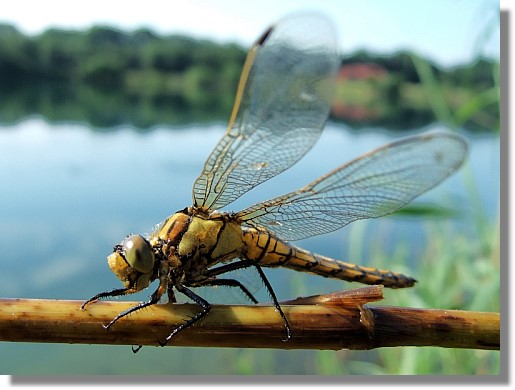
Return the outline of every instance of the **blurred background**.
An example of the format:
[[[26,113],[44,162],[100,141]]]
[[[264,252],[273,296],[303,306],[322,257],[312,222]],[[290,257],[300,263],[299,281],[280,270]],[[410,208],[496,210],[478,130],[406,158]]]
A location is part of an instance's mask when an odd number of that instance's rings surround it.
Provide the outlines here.
[[[403,136],[435,128],[446,128],[466,136],[470,146],[470,157],[460,172],[397,214],[377,220],[357,222],[337,232],[299,242],[302,247],[334,258],[407,273],[420,281],[414,289],[387,292],[383,304],[448,309],[499,311],[499,176],[500,164],[499,141],[499,2],[494,0],[412,2],[407,0],[375,1],[262,1],[249,3],[225,0],[176,3],[149,0],[139,5],[92,1],[84,3],[18,1],[4,9],[0,17],[0,183],[0,298],[87,299],[95,293],[121,287],[104,259],[127,233],[148,233],[168,215],[191,204],[191,186],[228,121],[246,50],[268,25],[290,13],[307,10],[328,14],[338,29],[342,55],[337,94],[326,130],[313,150],[294,168],[251,192],[230,207],[236,211],[250,204],[297,188],[362,153]],[[0,374],[48,374],[498,374],[499,352],[411,348],[401,348],[370,351],[296,351],[177,348],[144,348],[134,357],[129,347],[9,343],[0,344]],[[266,272],[280,300],[359,286],[288,271],[273,269]],[[213,293],[212,302],[228,303],[228,299]],[[144,300],[154,290],[149,290],[130,298]],[[269,300],[263,288],[257,293],[261,301]],[[229,297],[236,302],[245,302],[244,297]]]

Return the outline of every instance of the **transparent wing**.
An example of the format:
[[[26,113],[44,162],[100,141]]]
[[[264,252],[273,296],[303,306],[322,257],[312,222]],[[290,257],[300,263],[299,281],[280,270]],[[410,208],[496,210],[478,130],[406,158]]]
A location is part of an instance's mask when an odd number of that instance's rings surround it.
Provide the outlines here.
[[[295,240],[326,233],[336,230],[358,219],[376,218],[393,212],[410,202],[414,198],[432,188],[459,168],[467,154],[467,144],[461,136],[444,132],[429,132],[392,143],[362,156],[336,169],[297,191],[252,206],[238,213],[243,223],[254,226],[261,225],[285,240]]]
[[[194,205],[208,209],[218,209],[230,203],[257,185],[285,170],[299,160],[316,142],[326,122],[333,96],[335,77],[340,61],[334,32],[330,23],[316,14],[288,17],[269,29],[249,51],[242,73],[234,107],[227,131],[209,156],[201,173],[194,183],[193,192]]]

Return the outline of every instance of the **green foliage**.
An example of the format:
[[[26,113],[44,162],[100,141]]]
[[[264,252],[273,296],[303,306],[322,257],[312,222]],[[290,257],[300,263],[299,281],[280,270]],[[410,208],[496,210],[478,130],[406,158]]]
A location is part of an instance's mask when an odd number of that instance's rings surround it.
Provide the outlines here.
[[[364,74],[360,76],[342,77],[338,86],[337,103],[336,117],[348,117],[356,124],[366,125],[387,124],[390,128],[401,129],[419,127],[438,121],[452,127],[465,127],[470,130],[492,131],[498,127],[500,109],[497,103],[499,90],[496,78],[496,70],[499,66],[495,62],[480,59],[469,65],[448,69],[439,68],[429,61],[414,54],[401,52],[389,57],[373,55],[365,52],[359,52],[343,60],[344,67],[360,64],[369,67],[370,75]],[[373,74],[378,68],[383,74]]]
[[[428,224],[429,243],[421,260],[421,267],[417,274],[422,275],[416,288],[410,296],[403,296],[402,301],[395,301],[396,297],[392,293],[393,304],[414,307],[439,308],[477,311],[500,312],[500,292],[499,237],[498,222],[483,230],[490,232],[475,242],[465,235],[457,233],[447,226],[440,224]],[[498,351],[485,351],[450,349],[427,347],[421,348],[386,349],[380,351],[381,364],[387,373],[398,374],[416,374],[465,375],[498,374],[500,367],[500,356]]]
[[[36,48],[33,43],[29,41],[13,27],[8,25],[0,25],[0,86],[11,87],[15,87],[20,84],[31,79],[31,65],[34,61],[36,56],[35,53]]]
[[[159,123],[173,124],[191,121],[193,116],[202,122],[208,111],[210,120],[228,119],[245,54],[244,50],[235,45],[220,45],[205,41],[199,41],[180,36],[161,37],[144,28],[129,34],[103,26],[94,27],[85,32],[51,29],[36,37],[25,37],[12,26],[2,25],[0,29],[0,98],[10,103],[0,108],[0,121],[12,122],[34,113],[45,116],[48,120],[62,120],[85,121],[100,127],[111,127],[126,123],[139,127],[151,127]],[[49,95],[66,97],[66,99],[48,99]],[[49,101],[55,105],[49,108]]]
[[[426,244],[414,264],[409,253],[410,242],[399,241],[391,252],[387,253],[382,248],[385,243],[380,240],[370,240],[365,227],[360,225],[352,226],[351,231],[353,245],[348,259],[364,259],[362,251],[365,247],[372,250],[372,259],[389,259],[383,264],[374,262],[375,266],[407,273],[416,276],[418,282],[414,288],[402,290],[384,290],[385,300],[379,304],[394,306],[492,312],[500,312],[500,254],[499,221],[488,222],[482,229],[477,229],[477,239],[471,239],[471,233],[459,232],[454,224],[431,219],[425,225]],[[497,375],[500,370],[500,351],[453,349],[434,347],[403,347],[401,348],[384,348],[372,351],[340,351],[336,352],[320,351],[316,359],[317,373],[325,375],[357,374],[362,375]]]
[[[125,78],[124,72],[120,69],[125,69],[120,66],[120,59],[113,55],[110,56],[93,56],[87,59],[81,67],[79,76],[85,83],[101,90],[110,90],[113,88],[123,88]]]
[[[128,123],[137,127],[151,127],[159,123],[176,124],[182,121],[228,120],[246,51],[235,45],[222,45],[181,36],[160,36],[145,28],[127,33],[103,26],[94,27],[84,32],[51,29],[34,38],[25,36],[11,26],[0,24],[0,98],[10,103],[0,106],[0,122],[15,121],[32,114],[47,115],[48,111],[52,112],[51,120],[85,121],[104,128]],[[425,60],[404,51],[388,57],[359,52],[342,60],[343,66],[358,64],[372,65],[383,70],[383,74],[375,77],[340,78],[337,97],[332,117],[355,126],[376,125],[397,129],[406,129],[423,126],[437,120],[453,125],[463,125],[473,129],[491,129],[498,124],[499,106],[494,103],[499,87],[493,69],[499,66],[490,61],[480,60],[470,65],[452,69],[441,69]],[[105,99],[109,99],[112,112],[96,117],[87,116],[98,112],[97,105]],[[51,108],[43,101],[49,96],[64,95],[68,100],[55,99],[57,105]],[[73,118],[70,113],[79,114]],[[83,100],[86,96],[93,100]],[[71,107],[73,103],[81,107]]]

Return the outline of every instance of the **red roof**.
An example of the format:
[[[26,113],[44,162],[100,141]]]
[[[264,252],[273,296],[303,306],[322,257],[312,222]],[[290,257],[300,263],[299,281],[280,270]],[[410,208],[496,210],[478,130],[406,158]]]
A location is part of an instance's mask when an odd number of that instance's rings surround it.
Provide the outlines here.
[[[340,68],[339,75],[339,79],[359,79],[382,78],[387,74],[387,70],[379,65],[375,64],[359,63],[351,64],[344,65]]]

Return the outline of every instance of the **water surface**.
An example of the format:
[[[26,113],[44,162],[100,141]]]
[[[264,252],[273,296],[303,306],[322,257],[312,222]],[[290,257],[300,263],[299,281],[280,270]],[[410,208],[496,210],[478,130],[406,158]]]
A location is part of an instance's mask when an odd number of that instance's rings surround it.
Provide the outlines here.
[[[0,127],[0,249],[0,297],[67,299],[86,299],[98,292],[122,287],[108,268],[105,259],[114,245],[129,233],[148,233],[170,214],[191,204],[191,187],[209,153],[225,129],[220,125],[169,128],[161,127],[144,134],[125,127],[104,134],[78,124],[49,124],[38,118],[31,118],[14,125]],[[368,265],[387,264],[399,241],[409,248],[407,270],[422,283],[429,281],[417,273],[417,258],[427,243],[427,223],[451,223],[455,232],[468,234],[473,241],[477,233],[474,222],[478,213],[492,222],[498,218],[499,186],[499,140],[496,136],[468,137],[471,157],[462,171],[418,200],[419,204],[435,204],[452,211],[452,219],[394,216],[371,221],[356,222],[337,232],[298,242],[305,248],[325,255]],[[1,343],[0,374],[78,374],[95,373],[160,374],[219,373],[232,374],[245,371],[246,364],[254,367],[256,373],[312,373],[314,369],[310,362],[317,357],[313,351],[293,351],[206,350],[193,348],[145,348],[136,356],[126,347],[11,343]],[[345,127],[330,123],[319,142],[295,167],[252,191],[227,208],[237,210],[258,201],[296,189],[350,159],[401,136],[372,128],[350,133]],[[267,270],[267,274],[280,299],[289,299],[299,295],[320,293],[358,286],[284,270]],[[386,259],[371,258],[372,248],[381,248]],[[129,298],[144,300],[154,290],[147,290]],[[268,301],[265,290],[258,291],[258,299]],[[274,362],[281,361],[281,369],[276,368]],[[366,356],[367,352],[356,352],[357,356]]]

